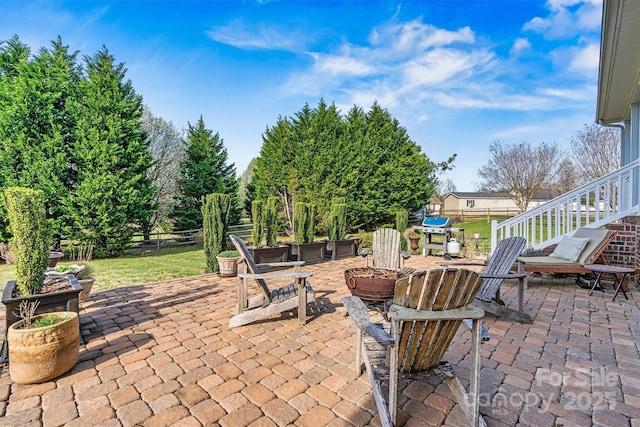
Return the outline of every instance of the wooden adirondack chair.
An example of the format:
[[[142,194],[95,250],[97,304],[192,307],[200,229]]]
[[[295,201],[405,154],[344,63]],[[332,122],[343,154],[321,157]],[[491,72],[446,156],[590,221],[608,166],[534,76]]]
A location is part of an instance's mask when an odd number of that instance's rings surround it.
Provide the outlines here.
[[[373,264],[374,268],[383,268],[398,271],[403,269],[404,259],[408,257],[408,253],[402,253],[400,249],[401,236],[399,231],[389,228],[382,228],[373,232]]]
[[[480,320],[484,315],[484,311],[472,304],[482,282],[479,273],[466,269],[446,269],[418,272],[397,281],[393,304],[390,310],[391,321],[386,328],[372,322],[369,317],[368,309],[358,297],[351,296],[342,298],[343,303],[356,325],[356,370],[361,374],[361,361],[363,357],[382,426],[392,426],[396,422],[397,388],[398,379],[443,376],[466,416],[473,425],[486,425],[479,412],[480,335]],[[470,384],[468,393],[454,374],[450,365],[442,359],[463,319],[472,319],[472,358],[470,372]],[[388,381],[389,393],[387,400],[383,394],[382,383]]]
[[[531,316],[523,312],[524,292],[524,280],[527,275],[526,273],[510,273],[518,258],[522,253],[526,245],[526,239],[519,237],[510,237],[499,241],[485,269],[480,275],[484,280],[481,288],[476,297],[476,304],[488,312],[498,316],[502,316],[510,319],[525,323],[532,323]],[[518,310],[516,310],[506,307],[500,297],[500,286],[505,279],[518,279]]]
[[[252,258],[247,247],[241,239],[234,235],[229,235],[230,239],[240,254],[238,262],[238,294],[237,313],[230,319],[229,326],[234,327],[244,325],[259,320],[264,319],[276,314],[297,309],[298,313],[298,319],[302,325],[306,322],[307,303],[315,301],[315,293],[306,279],[313,273],[299,271],[299,266],[304,265],[303,261],[280,263],[256,264]],[[286,279],[295,281],[290,284],[274,290],[270,290],[265,279]],[[287,272],[260,273],[259,268],[262,266],[267,267],[294,267],[295,271]],[[249,297],[248,292],[248,281],[254,282],[260,290],[260,294]]]

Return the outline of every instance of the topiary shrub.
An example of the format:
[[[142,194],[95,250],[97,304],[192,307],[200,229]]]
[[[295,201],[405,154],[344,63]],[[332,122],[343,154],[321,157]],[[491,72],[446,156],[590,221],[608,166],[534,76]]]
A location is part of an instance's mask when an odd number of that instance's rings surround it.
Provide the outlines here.
[[[300,244],[313,242],[315,235],[315,205],[303,202],[297,202],[295,206],[294,215],[294,238],[296,243]]]
[[[251,238],[254,246],[259,248],[262,240],[264,228],[263,227],[263,202],[260,200],[253,200],[251,204],[251,211],[253,223]]]
[[[204,244],[204,249],[208,272],[217,272],[219,268],[216,257],[224,248],[225,244],[232,201],[230,196],[226,194],[212,193],[202,197],[203,232]]]
[[[267,199],[266,205],[264,211],[264,229],[266,240],[266,246],[274,246],[276,242],[277,236],[277,231],[278,215],[280,204],[279,198],[272,196]]]
[[[329,223],[327,232],[329,240],[341,240],[345,239],[347,231],[347,204],[343,203],[332,204],[332,206],[329,219]]]
[[[42,291],[44,280],[44,274],[49,263],[49,256],[52,234],[46,217],[45,210],[44,196],[42,191],[21,187],[10,187],[5,190],[5,205],[9,222],[13,235],[10,241],[10,248],[14,258],[17,286],[22,296],[34,295]]]
[[[396,224],[395,228],[401,233],[404,233],[408,226],[408,212],[405,210],[401,210],[396,213]],[[406,239],[401,239],[401,250],[406,251],[408,247]]]

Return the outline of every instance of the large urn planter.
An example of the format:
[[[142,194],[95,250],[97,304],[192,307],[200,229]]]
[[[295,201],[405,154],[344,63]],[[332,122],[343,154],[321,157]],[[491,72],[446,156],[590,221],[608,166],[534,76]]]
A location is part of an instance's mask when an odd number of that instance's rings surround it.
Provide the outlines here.
[[[14,382],[22,384],[32,384],[45,382],[56,378],[68,372],[77,362],[79,355],[79,315],[75,312],[70,311],[66,312],[56,312],[36,316],[35,319],[50,315],[54,315],[64,320],[51,325],[40,327],[22,328],[24,321],[22,320],[11,325],[8,330],[7,337],[9,352],[9,365],[10,377]]]
[[[357,252],[357,245],[358,239],[346,239],[342,240],[326,240],[326,250],[331,256],[331,260],[335,260],[352,257],[356,256]]]
[[[17,296],[17,290],[16,281],[9,281],[5,287],[2,296],[2,302],[5,307],[6,331],[11,325],[21,319],[14,313],[18,313],[18,306],[23,300],[30,301],[40,301],[35,314],[41,314],[60,311],[66,311],[79,313],[79,294],[84,290],[76,277],[72,275],[69,275],[61,281],[65,282],[61,288],[51,292],[38,294],[27,296]]]
[[[307,264],[312,264],[325,261],[326,242],[322,241],[323,242],[316,242],[299,244],[295,243],[291,243],[291,251],[292,259],[299,261],[303,261]]]
[[[49,267],[56,267],[57,263],[64,257],[64,253],[63,252],[55,251],[51,251],[49,255]]]
[[[282,245],[278,246],[270,247],[253,248],[249,248],[249,251],[255,263],[268,263],[287,262],[289,258],[290,249],[289,245]]]

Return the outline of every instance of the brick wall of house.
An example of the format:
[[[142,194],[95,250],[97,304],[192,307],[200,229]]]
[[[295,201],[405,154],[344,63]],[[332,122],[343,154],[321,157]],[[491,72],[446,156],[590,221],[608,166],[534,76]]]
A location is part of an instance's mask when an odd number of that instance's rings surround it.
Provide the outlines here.
[[[606,228],[617,232],[613,240],[605,251],[604,256],[609,264],[623,266],[633,268],[638,272],[640,268],[640,216],[625,217],[619,224],[608,224]],[[637,273],[632,280],[636,280],[639,277]]]

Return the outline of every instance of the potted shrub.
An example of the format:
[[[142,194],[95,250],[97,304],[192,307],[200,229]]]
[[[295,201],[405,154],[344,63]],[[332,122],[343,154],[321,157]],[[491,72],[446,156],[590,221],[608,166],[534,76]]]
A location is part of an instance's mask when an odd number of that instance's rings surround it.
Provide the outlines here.
[[[295,256],[298,261],[304,261],[307,263],[315,263],[324,261],[326,244],[325,242],[314,242],[315,228],[315,206],[309,203],[296,202],[294,212],[294,234],[295,242],[291,246],[291,253]]]
[[[331,259],[334,260],[356,256],[356,239],[346,239],[347,225],[347,205],[344,201],[344,198],[336,198],[331,208],[329,218],[327,231],[328,237],[326,250],[331,253]]]
[[[228,226],[229,216],[231,209],[231,198],[228,194],[212,193],[202,197],[203,228],[204,250],[206,259],[208,272],[219,272],[217,256],[224,248]]]
[[[259,227],[260,233],[256,232],[252,237],[253,241],[253,246],[248,248],[251,255],[256,263],[268,263],[287,262],[289,257],[290,250],[290,246],[286,245],[276,245],[280,205],[278,197],[269,197],[261,213],[264,227]],[[266,246],[260,246],[262,239],[262,230],[266,239]],[[260,215],[254,217],[254,227],[257,228],[255,222],[260,220]]]
[[[4,200],[8,218],[13,234],[10,243],[16,269],[16,280],[8,283],[4,290],[2,299],[6,312],[6,329],[8,333],[7,343],[9,348],[10,365],[22,363],[12,361],[13,336],[22,337],[22,333],[9,333],[12,325],[27,317],[32,318],[39,314],[64,311],[71,313],[68,317],[77,319],[70,321],[71,325],[65,328],[75,328],[75,338],[79,343],[78,295],[82,288],[73,275],[45,280],[45,271],[49,263],[49,247],[52,237],[45,214],[43,191],[20,187],[10,187],[4,191]],[[44,354],[38,354],[38,340],[34,337],[34,345],[29,351],[29,358],[35,360],[47,360],[49,364],[57,365],[57,360],[48,360],[58,356],[72,360],[74,356],[69,356],[67,342],[51,343],[56,351],[51,354],[47,334],[39,332],[40,328],[36,328],[35,335],[45,340],[47,345],[39,345]],[[77,351],[72,365],[68,366],[70,362],[59,364],[70,369],[77,360]],[[21,339],[17,337],[16,352],[21,347]],[[20,323],[13,330],[25,329],[24,323]],[[34,371],[34,377],[38,378],[43,377]],[[58,375],[65,372],[56,371]],[[38,367],[33,365],[34,370]]]
[[[54,379],[67,372],[76,364],[79,356],[79,315],[74,312],[57,312],[35,315],[39,303],[32,301],[22,301],[19,307],[21,320],[11,325],[7,332],[10,377],[15,382],[21,384],[33,384],[45,382]]]
[[[217,258],[219,269],[219,275],[223,277],[232,277],[237,275],[237,262],[240,257],[239,251],[234,250],[226,250],[219,253],[216,258]]]

